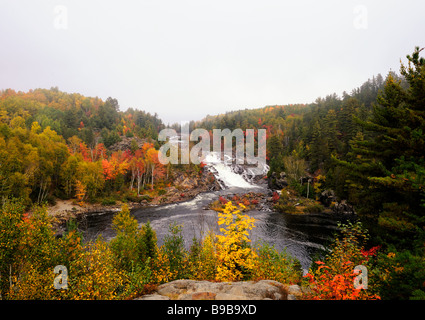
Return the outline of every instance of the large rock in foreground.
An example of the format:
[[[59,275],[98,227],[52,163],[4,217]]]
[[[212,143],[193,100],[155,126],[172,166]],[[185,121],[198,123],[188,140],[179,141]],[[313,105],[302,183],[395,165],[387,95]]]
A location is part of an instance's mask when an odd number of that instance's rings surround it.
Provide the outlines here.
[[[175,281],[163,284],[158,287],[155,293],[136,298],[140,300],[294,300],[301,295],[301,290],[299,286],[295,285],[289,286],[273,280],[263,280],[256,282],[252,281],[232,282],[216,282],[189,280],[177,280]]]

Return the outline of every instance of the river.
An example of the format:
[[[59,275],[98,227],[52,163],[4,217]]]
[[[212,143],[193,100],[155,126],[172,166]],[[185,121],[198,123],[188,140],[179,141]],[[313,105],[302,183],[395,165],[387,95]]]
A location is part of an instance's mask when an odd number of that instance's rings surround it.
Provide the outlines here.
[[[206,210],[205,207],[212,201],[217,200],[219,196],[238,193],[246,193],[251,191],[269,193],[268,187],[253,184],[241,178],[241,174],[237,174],[215,163],[213,171],[226,189],[217,191],[201,193],[191,200],[185,202],[149,207],[133,210],[132,214],[137,220],[140,225],[149,221],[156,232],[158,240],[158,245],[162,245],[164,237],[168,232],[169,225],[175,223],[182,226],[182,234],[184,238],[186,247],[190,247],[193,237],[202,238],[210,229],[218,233],[217,214],[214,210]],[[337,222],[342,219],[327,213],[296,215],[278,213],[267,210],[253,210],[248,212],[250,216],[256,219],[255,226],[250,235],[253,244],[263,241],[275,246],[279,251],[284,250],[299,260],[304,271],[308,270],[314,256],[326,244],[337,229]],[[109,240],[115,236],[111,225],[113,213],[97,213],[87,216],[84,233],[85,240],[95,239],[98,235],[102,235],[105,240]]]

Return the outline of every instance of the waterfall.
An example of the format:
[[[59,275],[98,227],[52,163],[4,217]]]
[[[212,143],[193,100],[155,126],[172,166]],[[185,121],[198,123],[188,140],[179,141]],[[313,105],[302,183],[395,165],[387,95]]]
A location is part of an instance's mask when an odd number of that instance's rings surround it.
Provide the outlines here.
[[[249,168],[242,165],[236,164],[233,163],[233,159],[225,155],[224,156],[224,160],[221,160],[220,154],[213,152],[211,152],[205,157],[204,162],[206,163],[206,167],[213,173],[220,185],[222,189],[233,187],[245,188],[248,189],[256,187],[253,181],[254,175],[252,169]],[[267,165],[263,166],[262,171],[266,174],[269,169]]]

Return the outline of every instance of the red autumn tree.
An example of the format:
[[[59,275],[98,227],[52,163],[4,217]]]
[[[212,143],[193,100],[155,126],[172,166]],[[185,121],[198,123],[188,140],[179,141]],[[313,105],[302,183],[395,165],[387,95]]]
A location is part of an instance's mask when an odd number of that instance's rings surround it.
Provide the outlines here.
[[[92,160],[91,153],[89,149],[85,143],[84,142],[80,142],[79,147],[79,152],[82,154],[84,161],[89,162],[93,161]]]

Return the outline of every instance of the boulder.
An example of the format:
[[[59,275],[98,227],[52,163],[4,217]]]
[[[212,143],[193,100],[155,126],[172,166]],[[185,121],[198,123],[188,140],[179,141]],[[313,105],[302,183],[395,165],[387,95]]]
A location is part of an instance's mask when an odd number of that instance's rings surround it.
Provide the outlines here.
[[[287,177],[285,172],[281,172],[279,175],[275,172],[273,172],[271,176],[268,179],[268,185],[270,189],[276,190],[280,190],[289,185],[288,180],[287,182]]]
[[[301,295],[302,293],[300,286],[296,285],[292,285],[288,287],[288,294],[291,294],[297,296]]]
[[[150,294],[142,296],[142,297],[136,298],[133,300],[170,300],[170,298],[166,296],[160,295],[156,293],[154,294]]]
[[[292,293],[290,299],[295,299],[302,293],[298,286],[290,286],[271,280],[251,281],[229,282],[216,282],[189,280],[178,280],[159,285],[155,293],[141,297],[142,300],[164,299],[179,300],[288,300],[288,292]]]
[[[319,197],[319,201],[325,205],[326,207],[330,207],[333,202],[337,202],[337,198],[334,191],[329,189],[322,192]]]
[[[180,183],[180,186],[186,189],[191,189],[197,186],[197,180],[193,179],[189,177],[185,179]]]
[[[341,202],[336,202],[332,209],[335,214],[342,214],[355,215],[356,213],[354,208],[352,205],[348,204],[346,200],[342,200]]]
[[[215,300],[252,300],[248,298],[247,297],[242,295],[238,295],[226,293],[218,293],[215,298]]]

